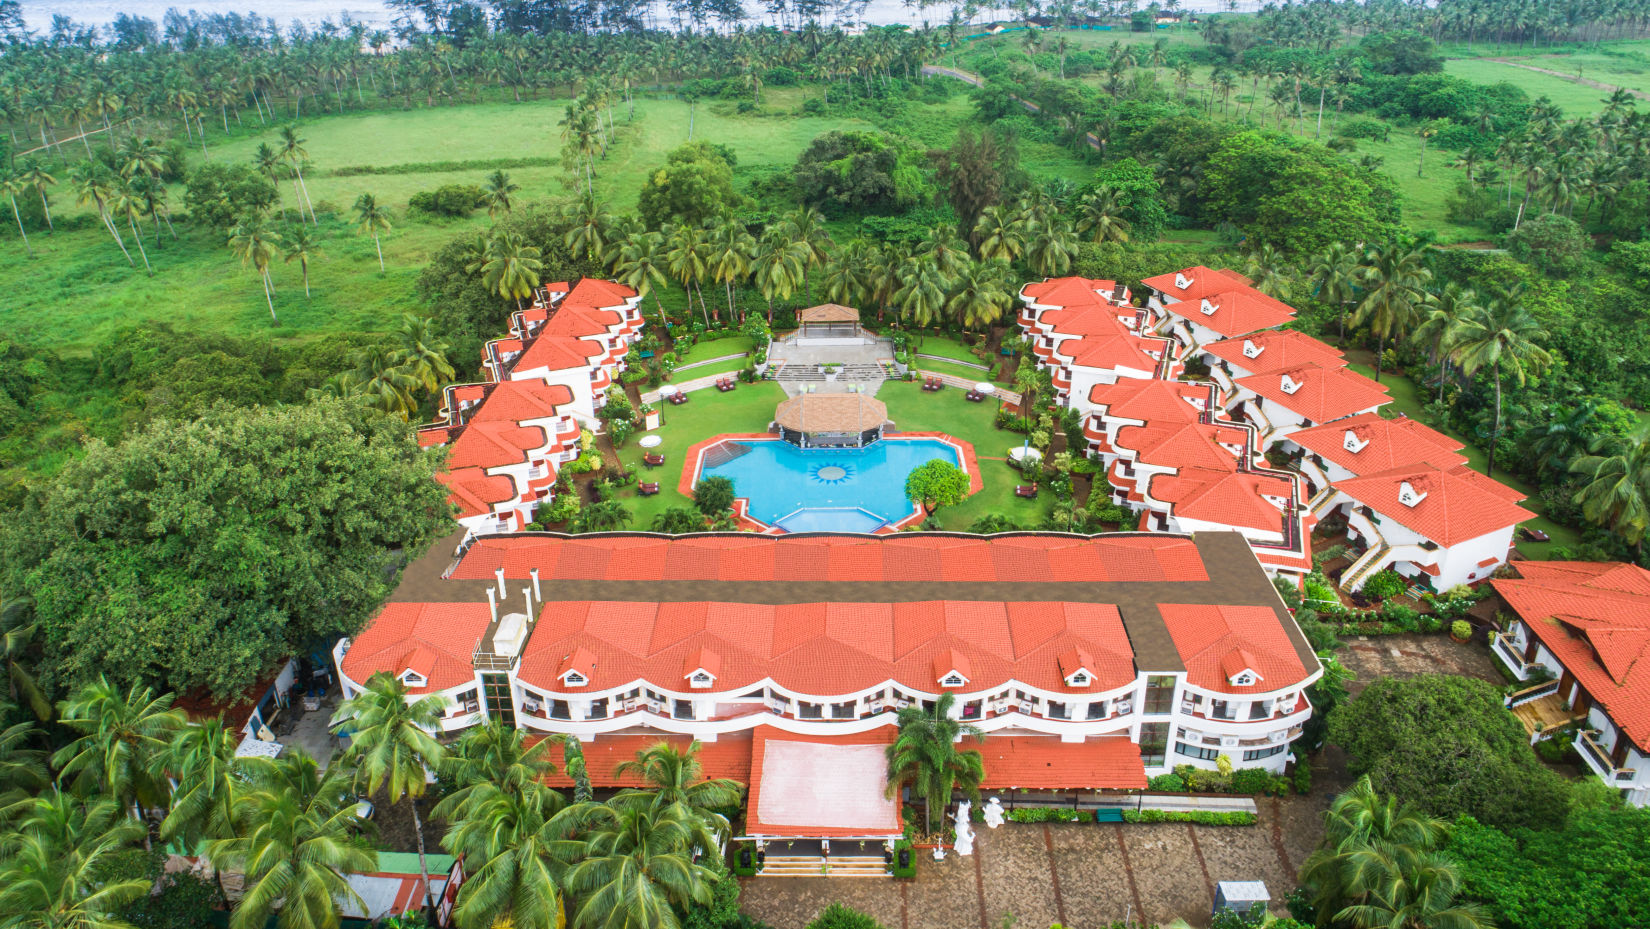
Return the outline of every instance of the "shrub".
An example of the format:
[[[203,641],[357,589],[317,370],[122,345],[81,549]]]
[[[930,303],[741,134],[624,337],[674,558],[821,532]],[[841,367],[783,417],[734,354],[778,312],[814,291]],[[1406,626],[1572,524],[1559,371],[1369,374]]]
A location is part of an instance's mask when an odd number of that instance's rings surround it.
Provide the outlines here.
[[[475,185],[450,184],[439,187],[432,191],[421,191],[412,195],[408,202],[410,209],[433,215],[452,217],[463,217],[475,210],[484,196],[482,189]]]
[[[1573,749],[1575,734],[1571,731],[1566,731],[1552,737],[1536,742],[1534,747],[1538,755],[1550,763],[1561,763],[1568,759]]]
[[[730,510],[736,495],[733,480],[723,476],[712,476],[701,480],[693,489],[693,497],[695,505],[703,515],[714,517]]]
[[[1177,774],[1170,773],[1151,777],[1148,782],[1148,789],[1153,791],[1170,792],[1183,792],[1186,788],[1185,780]]]
[[[1312,770],[1310,765],[1304,757],[1298,757],[1293,775],[1293,787],[1296,793],[1304,795],[1310,792],[1312,780]]]
[[[1258,821],[1255,814],[1239,811],[1226,812],[1197,810],[1188,811],[1172,810],[1124,810],[1122,815],[1126,823],[1173,823],[1180,822],[1218,826],[1252,826]]]
[[[1055,807],[1030,807],[1007,810],[1004,817],[1013,822],[1022,823],[1076,822],[1092,819],[1093,814],[1089,812]]]
[[[1549,213],[1525,218],[1519,228],[1506,236],[1506,246],[1513,256],[1549,273],[1565,274],[1577,269],[1590,246],[1590,240],[1578,223],[1568,217]]]
[[[1242,794],[1258,794],[1267,791],[1272,785],[1272,775],[1263,769],[1255,768],[1236,770],[1231,777],[1231,789],[1233,793]]]
[[[1367,116],[1355,115],[1343,119],[1334,131],[1336,135],[1348,138],[1381,141],[1386,141],[1390,134],[1391,128],[1389,124],[1379,119]]]
[[[1418,629],[1420,615],[1418,611],[1393,601],[1388,601],[1382,605],[1381,614],[1384,619],[1408,631],[1414,631]]]
[[[1389,568],[1378,572],[1367,580],[1361,588],[1361,592],[1366,596],[1382,600],[1402,594],[1407,587],[1404,577],[1393,569]]]
[[[244,218],[260,215],[272,207],[277,200],[276,187],[249,164],[236,164],[218,161],[206,163],[189,174],[184,200],[190,214],[196,221],[221,229],[228,229]]]
[[[650,526],[650,531],[673,534],[679,534],[703,531],[705,526],[704,515],[692,508],[681,506],[675,506],[667,509],[655,516]]]
[[[872,917],[839,903],[832,903],[807,925],[807,929],[886,929]]]
[[[1471,625],[1465,620],[1457,619],[1450,624],[1450,631],[1453,638],[1460,639],[1465,639],[1470,638],[1471,632]]]

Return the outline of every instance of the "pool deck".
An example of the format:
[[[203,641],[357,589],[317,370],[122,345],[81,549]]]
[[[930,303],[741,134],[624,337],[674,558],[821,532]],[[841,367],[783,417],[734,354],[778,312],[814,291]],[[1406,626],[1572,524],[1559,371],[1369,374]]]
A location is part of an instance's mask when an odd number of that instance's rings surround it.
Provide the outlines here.
[[[708,450],[726,441],[783,441],[770,433],[732,433],[716,435],[690,446],[684,456],[684,466],[677,489],[689,498],[703,468],[703,457]],[[969,495],[980,493],[984,484],[973,444],[945,433],[937,432],[903,432],[878,440],[884,442],[911,439],[933,439],[952,445],[957,451],[963,468],[970,481]],[[735,499],[734,514],[741,528],[768,534],[783,534],[784,530],[757,519],[749,514],[749,498],[741,497]],[[910,525],[919,524],[926,517],[920,507],[914,506],[912,513],[898,520],[887,523],[871,534],[886,534],[899,531]]]

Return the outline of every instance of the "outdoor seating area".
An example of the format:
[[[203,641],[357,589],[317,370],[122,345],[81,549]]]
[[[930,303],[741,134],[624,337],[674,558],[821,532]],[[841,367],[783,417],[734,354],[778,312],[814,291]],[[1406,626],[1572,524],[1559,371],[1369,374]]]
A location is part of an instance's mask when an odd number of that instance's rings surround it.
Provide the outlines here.
[[[921,389],[928,392],[936,392],[943,389],[944,383],[940,379],[932,377],[925,378]]]
[[[985,401],[986,395],[976,390],[970,390],[965,395],[966,400],[977,403]]]
[[[1016,485],[1015,491],[1016,497],[1031,499],[1035,499],[1038,494],[1038,484],[1035,482],[1029,485]]]
[[[721,392],[729,392],[735,390],[737,386],[737,379],[731,376],[724,378],[718,379],[715,384],[717,390]],[[685,399],[685,395],[681,395]]]
[[[665,456],[661,453],[648,453],[643,456],[643,462],[646,467],[659,467],[665,465]]]
[[[638,493],[642,496],[651,496],[660,493],[661,487],[660,483],[656,482],[641,482],[638,486]]]
[[[689,402],[689,396],[686,392],[678,391],[669,395],[667,399],[669,403],[675,406],[679,406]]]

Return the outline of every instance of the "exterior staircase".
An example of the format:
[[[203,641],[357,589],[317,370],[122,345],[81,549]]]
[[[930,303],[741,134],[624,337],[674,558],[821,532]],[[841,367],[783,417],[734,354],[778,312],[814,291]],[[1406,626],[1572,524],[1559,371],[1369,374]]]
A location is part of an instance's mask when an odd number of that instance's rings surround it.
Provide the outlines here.
[[[758,874],[765,877],[887,878],[891,876],[883,856],[832,856],[828,858],[816,856],[787,856],[767,855],[763,869]]]
[[[1357,591],[1367,579],[1374,574],[1387,562],[1392,547],[1383,544],[1368,551],[1350,566],[1341,576],[1341,588],[1350,591]]]
[[[881,366],[873,363],[854,363],[840,365],[835,381],[839,383],[864,383],[881,382],[887,375]],[[825,374],[822,366],[817,364],[806,364],[786,363],[772,378],[782,383],[825,382]]]

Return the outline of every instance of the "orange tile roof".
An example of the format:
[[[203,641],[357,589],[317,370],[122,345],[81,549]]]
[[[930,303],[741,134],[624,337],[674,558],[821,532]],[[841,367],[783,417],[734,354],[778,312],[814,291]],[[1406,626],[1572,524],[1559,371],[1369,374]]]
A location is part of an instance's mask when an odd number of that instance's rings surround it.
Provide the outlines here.
[[[562,335],[540,333],[515,361],[514,370],[527,371],[542,368],[553,370],[564,370],[590,367],[591,359],[606,354],[606,348],[596,341]]]
[[[968,739],[961,747],[978,749],[983,756],[985,772],[982,788],[987,790],[1082,789],[1145,789],[1147,782],[1139,747],[1125,735],[1093,737],[1079,743],[1065,743],[1057,736],[988,736],[983,744]]]
[[[543,427],[518,425],[514,420],[469,422],[452,442],[448,455],[448,465],[456,469],[469,468],[487,469],[526,462],[530,459],[529,452],[543,448],[548,444],[548,437]]]
[[[1255,372],[1287,367],[1304,363],[1315,363],[1326,366],[1343,366],[1347,363],[1340,351],[1306,334],[1293,330],[1270,330],[1204,344],[1199,349],[1231,363],[1246,371]]]
[[[1283,325],[1294,318],[1295,311],[1292,307],[1251,288],[1244,287],[1225,291],[1194,300],[1188,300],[1166,306],[1167,312],[1179,316],[1228,338],[1238,337]],[[1203,312],[1204,300],[1213,307],[1212,312]]]
[[[620,763],[635,760],[637,754],[660,742],[666,742],[681,752],[694,742],[689,736],[659,733],[640,735],[614,735],[580,739],[588,776],[594,788],[646,787],[640,776],[632,773],[620,776],[615,772]],[[731,779],[748,786],[751,773],[751,738],[749,733],[740,732],[721,736],[714,742],[702,742],[696,755],[704,779]],[[544,780],[552,787],[569,788],[574,784],[565,772],[564,754],[559,747],[551,750],[557,770]]]
[[[1187,680],[1191,685],[1210,691],[1237,694],[1261,693],[1285,688],[1305,680],[1308,674],[1273,608],[1261,606],[1237,606],[1162,604],[1159,609],[1187,669]],[[1232,685],[1226,670],[1234,652],[1241,652],[1246,664],[1252,658],[1251,668],[1261,678],[1256,684],[1244,687]]]
[[[1114,445],[1117,449],[1134,451],[1136,461],[1167,467],[1235,470],[1238,466],[1238,457],[1221,443],[1244,447],[1247,441],[1247,430],[1231,425],[1177,422],[1172,420],[1167,422],[1150,422],[1143,426],[1123,426],[1116,431]]]
[[[1462,443],[1415,420],[1402,416],[1392,419],[1383,418],[1378,412],[1369,412],[1323,425],[1301,430],[1289,436],[1290,441],[1356,474],[1366,474],[1424,461],[1452,465],[1466,463],[1466,458],[1458,453],[1463,447]],[[1358,443],[1366,443],[1355,452],[1347,448],[1349,431]]]
[[[1143,279],[1141,283],[1145,286],[1177,300],[1199,300],[1204,296],[1224,292],[1236,286],[1248,286],[1252,283],[1245,277],[1229,269],[1214,270],[1204,266],[1194,266],[1178,271]],[[1190,279],[1188,287],[1182,289],[1176,285],[1176,275],[1183,275]]]
[[[580,305],[598,307],[606,307],[620,305],[638,294],[634,289],[613,281],[598,278],[586,277],[578,281],[557,304],[558,307]]]
[[[478,516],[493,512],[494,505],[515,500],[517,493],[514,483],[509,477],[489,475],[480,467],[469,467],[436,474],[436,479],[448,488],[450,501],[459,507],[459,517],[464,518]]]
[[[1188,423],[1196,422],[1211,403],[1211,385],[1152,379],[1121,379],[1113,384],[1097,384],[1090,390],[1089,401],[1097,407],[1104,407],[1105,415],[1112,418],[1151,422],[1177,420]]]
[[[952,669],[963,673],[974,690],[1013,679],[1056,692],[1091,693],[1125,685],[1135,677],[1132,648],[1115,605],[1065,602],[926,601],[897,603],[808,603],[775,605],[750,603],[557,601],[555,622],[541,622],[523,653],[517,674],[526,684],[552,690],[562,690],[561,676],[575,655],[592,691],[611,689],[639,679],[663,682],[680,680],[692,656],[710,650],[718,656],[717,689],[722,692],[771,679],[788,690],[805,693],[838,693],[869,688],[890,680],[927,692],[938,692],[940,678]],[[1072,689],[1065,684],[1057,657],[1078,647],[1094,658],[1092,686]]]
[[[1641,752],[1650,750],[1650,571],[1623,563],[1517,562],[1518,579],[1492,580],[1494,589]]]
[[[1237,379],[1236,384],[1317,424],[1327,423],[1391,402],[1384,385],[1344,367],[1328,367],[1313,362],[1300,365],[1271,370]],[[1286,392],[1282,386],[1285,375],[1300,387],[1292,393]]]
[[[1147,372],[1155,371],[1160,360],[1149,353],[1148,347],[1159,348],[1147,339],[1127,332],[1117,334],[1106,336],[1093,336],[1063,340],[1055,349],[1056,355],[1065,357],[1073,367],[1107,370],[1126,368]]]
[[[1464,464],[1445,466],[1429,463],[1417,463],[1340,481],[1331,485],[1352,498],[1439,545],[1449,546],[1517,525],[1537,515],[1511,502],[1523,496],[1511,488],[1492,490],[1487,485],[1496,483]],[[1400,502],[1399,495],[1405,482],[1424,497],[1412,507]]]
[[[846,536],[623,536],[584,538],[538,537],[478,538],[449,576],[455,580],[492,578],[494,569],[504,567],[509,578],[525,578],[535,566],[545,575],[577,580],[732,580],[805,582],[818,580],[979,581],[1053,582],[1078,577],[1088,580],[1203,581],[1208,579],[1195,544],[1189,539],[1170,536],[1137,536],[1078,538],[1051,536],[1012,536],[996,539],[911,534],[882,538]]]
[[[1107,296],[1116,289],[1116,281],[1069,276],[1028,283],[1022,287],[1021,294],[1042,306],[1058,306],[1065,307],[1109,302]]]
[[[471,603],[393,603],[386,604],[376,618],[352,641],[341,663],[343,674],[363,685],[374,673],[385,672],[398,676],[409,668],[427,679],[426,687],[408,687],[410,693],[425,694],[453,688],[474,679],[473,652],[491,620],[487,604]]]
[[[515,423],[531,420],[553,418],[563,415],[559,408],[573,401],[573,394],[567,386],[530,378],[503,382],[496,385],[483,402],[469,414],[467,421],[472,424],[482,422],[508,422]]]
[[[1178,473],[1157,475],[1150,483],[1150,496],[1171,505],[1176,516],[1219,524],[1282,533],[1282,522],[1287,518],[1283,510],[1264,498],[1270,496],[1289,501],[1292,495],[1291,482],[1282,478],[1258,473],[1183,467]]]
[[[1071,336],[1106,335],[1124,334],[1134,332],[1124,321],[1137,317],[1140,311],[1132,307],[1120,307],[1105,303],[1092,304],[1042,310],[1038,315],[1037,322],[1054,333]]]

